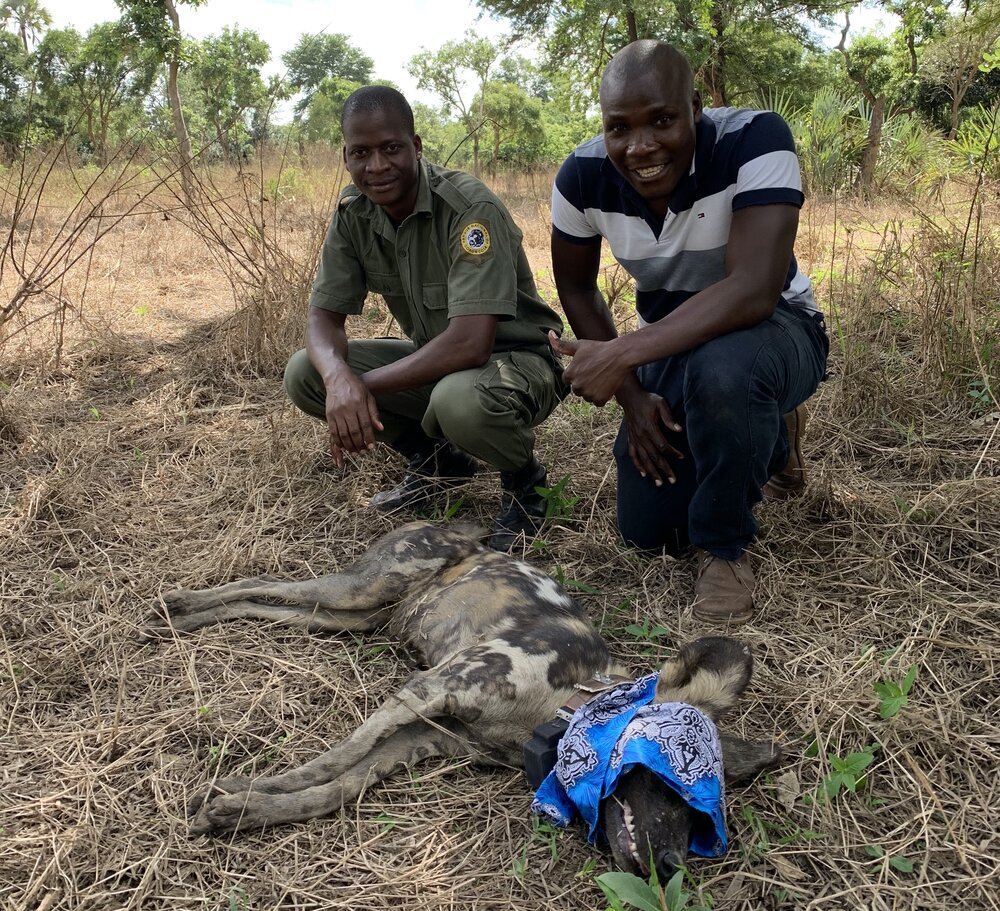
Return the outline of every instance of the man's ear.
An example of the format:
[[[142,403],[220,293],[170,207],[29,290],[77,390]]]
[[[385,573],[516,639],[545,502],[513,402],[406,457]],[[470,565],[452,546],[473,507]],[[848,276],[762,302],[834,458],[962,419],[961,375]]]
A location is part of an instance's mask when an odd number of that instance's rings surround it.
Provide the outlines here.
[[[417,160],[421,159],[422,155],[422,140],[419,135],[415,134],[413,140]]]
[[[693,93],[692,101],[693,119],[696,124],[700,122],[703,109],[703,105],[700,93],[696,88]]]
[[[765,741],[750,741],[727,735],[720,735],[723,757],[725,779],[727,784],[734,784],[754,778],[762,770],[776,766],[783,760],[783,752],[777,744]]]

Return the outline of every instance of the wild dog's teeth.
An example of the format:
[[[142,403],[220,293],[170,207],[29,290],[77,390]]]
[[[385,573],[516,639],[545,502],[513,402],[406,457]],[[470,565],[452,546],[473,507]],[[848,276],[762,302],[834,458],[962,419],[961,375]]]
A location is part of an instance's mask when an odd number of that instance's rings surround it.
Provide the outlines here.
[[[634,824],[634,817],[630,806],[627,802],[623,804],[623,820],[628,838],[627,848],[633,860],[639,863],[638,848],[635,837]]]

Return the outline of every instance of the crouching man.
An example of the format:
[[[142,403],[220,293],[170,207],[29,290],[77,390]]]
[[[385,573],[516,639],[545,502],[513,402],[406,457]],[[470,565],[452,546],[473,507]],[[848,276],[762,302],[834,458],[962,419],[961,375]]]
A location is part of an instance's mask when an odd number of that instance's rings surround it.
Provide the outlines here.
[[[294,354],[286,368],[285,385],[289,397],[302,411],[328,422],[332,457],[342,467],[345,453],[362,453],[383,441],[403,455],[409,464],[400,485],[372,497],[371,506],[387,512],[420,504],[448,486],[469,480],[481,462],[500,471],[503,493],[490,544],[504,550],[535,534],[545,514],[545,501],[535,488],[546,485],[546,470],[534,455],[534,428],[550,414],[563,394],[559,357],[552,352],[546,334],[561,331],[561,319],[539,299],[521,241],[522,234],[499,199],[479,179],[425,162],[409,104],[397,90],[371,85],[349,95],[343,110],[344,159],[353,183],[343,191],[328,231],[310,300],[305,349]],[[407,339],[348,340],[346,317],[360,313],[368,291],[382,295]]]
[[[703,620],[746,621],[753,613],[754,574],[745,551],[758,529],[751,509],[765,495],[781,499],[800,490],[804,482],[799,441],[805,413],[802,403],[815,391],[824,371],[829,343],[807,278],[797,267],[792,250],[803,196],[791,131],[776,113],[733,109],[703,110],[688,61],[671,46],[653,40],[626,45],[607,65],[599,92],[604,134],[578,147],[558,172],[553,193],[552,261],[558,294],[579,343],[552,340],[555,351],[574,356],[563,377],[578,395],[601,406],[615,396],[625,413],[614,451],[618,471],[617,520],[623,538],[640,548],[677,554],[692,544],[700,553],[693,614]],[[597,283],[603,239],[635,282],[639,329],[619,337]]]

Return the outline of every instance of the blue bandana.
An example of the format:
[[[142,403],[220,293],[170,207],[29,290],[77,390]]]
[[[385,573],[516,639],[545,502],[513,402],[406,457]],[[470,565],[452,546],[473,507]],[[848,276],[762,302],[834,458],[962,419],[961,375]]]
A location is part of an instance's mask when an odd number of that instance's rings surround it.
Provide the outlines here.
[[[588,826],[588,842],[594,843],[598,834],[600,801],[613,793],[621,776],[637,765],[645,766],[679,794],[693,809],[707,815],[712,825],[694,827],[689,851],[705,857],[721,856],[727,850],[728,838],[725,824],[722,750],[714,722],[698,709],[683,703],[653,703],[658,676],[655,672],[645,677],[612,688],[578,709],[558,745],[556,765],[537,790],[531,810],[559,827],[568,826],[577,811]]]

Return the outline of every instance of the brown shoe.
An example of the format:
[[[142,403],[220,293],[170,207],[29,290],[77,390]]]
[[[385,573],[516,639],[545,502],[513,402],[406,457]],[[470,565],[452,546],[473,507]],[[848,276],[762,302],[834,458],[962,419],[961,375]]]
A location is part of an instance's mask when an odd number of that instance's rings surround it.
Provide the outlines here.
[[[762,489],[762,494],[765,499],[776,500],[784,500],[802,493],[806,485],[806,476],[801,447],[808,415],[806,406],[802,403],[794,411],[783,415],[787,430],[789,453],[788,461],[783,469],[768,480]]]
[[[704,551],[699,551],[699,566],[692,609],[693,616],[700,621],[742,623],[750,619],[754,611],[753,598],[755,580],[748,555],[744,554],[737,560],[726,560]]]

